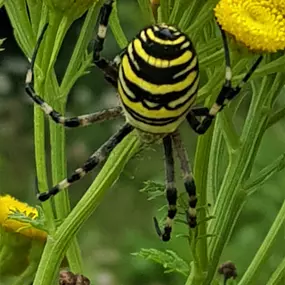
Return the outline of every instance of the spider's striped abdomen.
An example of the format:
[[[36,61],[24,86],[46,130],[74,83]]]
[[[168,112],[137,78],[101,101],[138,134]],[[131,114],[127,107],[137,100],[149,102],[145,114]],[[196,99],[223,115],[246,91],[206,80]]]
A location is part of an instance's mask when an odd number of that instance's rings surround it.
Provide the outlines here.
[[[185,118],[196,97],[199,83],[199,77],[198,62],[195,50],[189,38],[174,27],[163,24],[151,26],[142,30],[128,46],[122,58],[119,70],[118,90],[127,121],[136,128],[148,133],[159,134],[165,134],[173,132]]]

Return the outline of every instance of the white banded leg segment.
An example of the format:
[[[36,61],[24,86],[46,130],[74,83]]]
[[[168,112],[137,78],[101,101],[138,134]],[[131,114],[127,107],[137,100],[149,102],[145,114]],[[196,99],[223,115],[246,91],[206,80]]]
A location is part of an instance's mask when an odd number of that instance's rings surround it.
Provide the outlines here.
[[[46,24],[39,38],[34,51],[30,65],[30,67],[27,72],[25,83],[25,88],[26,92],[34,102],[43,110],[46,115],[50,116],[53,121],[66,127],[72,128],[75,127],[86,126],[93,123],[116,118],[122,115],[122,110],[120,106],[94,113],[70,118],[65,117],[55,110],[38,95],[36,93],[33,86],[34,66],[37,53],[45,32],[47,28]]]
[[[71,128],[87,126],[94,123],[100,122],[117,118],[122,116],[122,108],[119,106],[101,111],[76,117],[65,117],[61,114],[55,110],[39,96],[35,92],[33,87],[29,81],[26,85],[26,92],[39,107],[45,112],[45,114],[49,116],[55,123],[63,125],[64,127]]]
[[[85,162],[83,166],[75,170],[72,175],[68,178],[63,180],[48,191],[39,194],[37,198],[41,201],[45,201],[51,197],[51,196],[55,195],[60,191],[69,186],[75,182],[79,180],[92,170],[99,164],[104,161],[115,147],[118,143],[119,144],[133,129],[132,125],[126,124],[117,132],[106,142]]]
[[[167,135],[163,140],[164,149],[165,163],[166,188],[166,195],[168,203],[168,212],[163,231],[160,230],[157,220],[154,218],[155,229],[160,237],[163,241],[169,241],[171,237],[173,222],[177,212],[177,190],[175,186],[175,173],[174,166],[173,151],[171,137]]]
[[[189,165],[189,162],[187,153],[183,144],[178,130],[176,130],[171,136],[172,139],[174,144],[174,147],[177,153],[177,155],[179,159],[184,182],[184,186],[189,198],[189,206],[188,210],[186,214],[187,218],[187,221],[190,227],[192,228],[196,227],[197,223],[196,206],[197,205],[196,188],[192,172]]]
[[[98,38],[104,39],[106,36],[107,30],[107,26],[100,24],[99,23],[98,31],[98,35],[97,33]]]
[[[113,119],[124,116],[123,115],[121,106],[118,106],[111,108],[93,113],[79,116],[78,117],[70,118],[65,118],[64,121],[64,125],[68,127],[70,127],[71,126],[73,121],[77,121],[80,126],[87,126],[93,123],[95,123]]]
[[[107,0],[103,5],[100,10],[98,24],[98,29],[93,49],[93,61],[96,63],[100,58],[100,52],[103,50],[104,42],[106,35],[109,19],[110,15],[112,11],[113,0]]]
[[[100,56],[103,49],[107,31],[109,19],[110,15],[112,11],[113,0],[107,0],[103,5],[100,10],[98,24],[98,28],[94,43],[93,50],[93,60],[94,64],[102,70],[105,76],[105,79],[110,83],[117,89],[118,70],[116,62],[110,61]]]

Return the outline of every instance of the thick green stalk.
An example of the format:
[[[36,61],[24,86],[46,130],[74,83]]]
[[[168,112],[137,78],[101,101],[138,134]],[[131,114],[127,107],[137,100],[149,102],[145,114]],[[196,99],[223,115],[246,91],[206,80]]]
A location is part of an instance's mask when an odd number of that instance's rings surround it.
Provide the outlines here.
[[[198,221],[199,221],[198,233],[198,237],[202,237],[197,240],[196,247],[196,253],[198,257],[199,266],[201,271],[207,271],[208,265],[208,261],[207,234],[207,225],[206,221],[207,215],[206,209],[207,201],[207,182],[208,164],[210,152],[210,148],[212,140],[213,128],[210,128],[205,135],[199,137],[197,145],[196,150],[194,165],[194,173],[197,190],[197,192],[199,199]]]
[[[64,108],[66,97],[70,90],[73,84],[65,86],[65,82],[69,82],[76,72],[77,74],[77,69],[83,60],[92,32],[94,28],[98,12],[97,3],[95,3],[88,13],[81,32],[65,75],[60,90],[64,90],[64,92],[57,95],[57,99],[60,95],[61,100],[54,100],[54,108],[64,114]],[[56,125],[52,122],[50,122],[51,155],[53,184],[57,183],[66,177],[65,140],[65,132],[63,127]],[[66,254],[70,269],[74,272],[83,272],[81,255],[79,246],[75,238],[70,244]],[[55,203],[57,218],[63,220],[70,211],[70,206],[67,193],[62,191],[55,200]],[[53,53],[57,56],[58,50]],[[60,34],[65,34],[65,30]]]
[[[119,144],[111,154],[109,158],[91,186],[70,214],[58,228],[55,235],[49,237],[34,281],[34,285],[47,285],[54,284],[58,272],[59,266],[72,238],[73,238],[80,228],[98,206],[107,190],[111,187],[118,177],[128,160],[139,150],[141,143],[139,139],[134,132],[133,132]]]
[[[45,144],[45,132],[44,115],[41,109],[37,105],[34,108],[34,131],[35,153],[36,168],[39,191],[42,192],[48,190],[47,173],[46,167]],[[45,215],[45,217],[49,231],[52,234],[55,230],[54,217],[52,207],[50,202],[44,203],[42,205]]]

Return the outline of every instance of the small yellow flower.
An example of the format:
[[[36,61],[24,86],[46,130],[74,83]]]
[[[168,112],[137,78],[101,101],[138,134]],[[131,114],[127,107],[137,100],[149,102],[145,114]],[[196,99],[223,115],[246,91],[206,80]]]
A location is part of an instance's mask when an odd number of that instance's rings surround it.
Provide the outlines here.
[[[285,0],[220,0],[215,9],[215,14],[219,23],[223,29],[231,34],[239,41],[245,44],[249,49],[259,51],[265,51],[274,52],[285,49]]]
[[[31,224],[23,222],[9,218],[9,214],[10,215],[17,211],[32,219],[36,219],[38,217],[38,213],[37,209],[30,206],[17,200],[9,195],[0,196],[0,225],[5,231],[10,232],[15,232],[31,238],[37,239],[46,240],[48,234],[44,231],[36,228],[31,225]]]

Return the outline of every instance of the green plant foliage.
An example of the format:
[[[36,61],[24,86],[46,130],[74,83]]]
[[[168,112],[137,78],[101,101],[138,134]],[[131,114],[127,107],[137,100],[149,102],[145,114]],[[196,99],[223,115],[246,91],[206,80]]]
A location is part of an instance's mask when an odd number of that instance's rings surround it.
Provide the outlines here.
[[[189,151],[198,193],[198,227],[190,230],[185,221],[185,210],[187,206],[180,177],[176,178],[178,188],[182,190],[179,196],[179,213],[171,243],[164,244],[165,251],[155,249],[161,247],[152,227],[152,217],[157,214],[153,209],[160,209],[164,219],[166,212],[163,181],[162,161],[156,153],[151,153],[151,163],[145,148],[143,158],[132,161],[125,172],[124,167],[143,146],[135,135],[131,134],[115,149],[82,198],[78,200],[87,184],[80,184],[71,199],[67,191],[63,191],[51,201],[42,204],[39,220],[34,221],[36,227],[48,229],[49,237],[40,262],[33,285],[49,285],[55,283],[60,265],[65,257],[72,272],[82,273],[86,268],[95,281],[100,268],[108,268],[118,279],[114,283],[137,284],[143,272],[150,284],[154,284],[159,273],[153,263],[160,264],[165,273],[175,272],[159,283],[167,284],[204,285],[221,283],[222,278],[217,273],[218,264],[232,258],[237,266],[238,278],[232,284],[246,285],[253,284],[284,284],[285,258],[280,248],[284,246],[282,227],[284,223],[284,152],[285,136],[284,131],[285,103],[284,96],[285,70],[285,55],[281,52],[265,55],[263,61],[237,99],[224,108],[206,134],[196,139],[187,128],[183,134],[186,146]],[[78,114],[92,112],[110,97],[108,88],[103,89],[102,77],[96,73],[87,76],[92,65],[92,56],[87,47],[93,35],[99,10],[104,1],[96,1],[86,13],[79,34],[71,29],[76,23],[73,18],[50,9],[41,1],[7,0],[4,5],[14,30],[15,39],[27,59],[31,57],[38,36],[45,23],[50,22],[37,58],[35,73],[35,90],[57,110],[63,114],[69,97],[71,112]],[[46,191],[50,184],[54,184],[66,177],[66,158],[79,153],[80,159],[70,167],[75,168],[86,156],[80,157],[80,151],[86,148],[90,154],[110,135],[114,126],[99,126],[94,130],[68,132],[67,139],[64,129],[51,122],[45,123],[42,111],[35,107],[33,119],[22,113],[18,121],[16,111],[10,116],[20,125],[9,140],[1,139],[1,160],[0,171],[4,172],[3,189],[14,188],[16,193],[25,197],[34,197],[34,193],[21,191],[32,187],[23,187],[22,183],[32,183],[34,157],[30,154],[25,156],[21,145],[15,143],[21,135],[21,141],[29,140],[35,151],[36,173],[40,192]],[[224,55],[220,33],[215,22],[213,10],[218,1],[162,0],[158,11],[158,21],[175,24],[188,34],[197,50],[200,70],[200,87],[196,103],[209,107],[215,102],[225,78]],[[105,58],[111,58],[119,51],[117,47],[124,48],[129,40],[144,26],[155,22],[149,0],[127,1],[116,1],[110,20],[111,33],[107,38],[106,48],[109,55]],[[257,56],[243,48],[229,36],[234,86],[242,79]],[[92,88],[92,104],[78,104],[86,98],[80,95],[68,97],[76,83],[87,86],[88,81]],[[140,259],[152,261],[146,271],[138,265]],[[142,191],[149,201],[144,201],[144,195],[135,196],[136,191],[147,178]],[[103,264],[109,255],[117,260],[116,266]],[[19,164],[21,179],[15,180],[15,167]],[[16,212],[10,217],[22,221],[27,219]],[[134,264],[128,259],[129,253],[135,251],[136,258]],[[74,46],[68,43],[68,35],[76,40]],[[19,276],[14,284],[26,285]],[[16,151],[14,163],[10,163],[10,156]],[[1,99],[1,106],[12,104]],[[80,248],[76,237],[80,235]],[[75,147],[78,141],[83,147]],[[19,124],[27,120],[26,126]],[[11,122],[7,129],[13,129]]]
[[[139,191],[147,194],[148,200],[152,200],[156,198],[164,195],[165,186],[163,184],[148,180],[150,181],[144,181],[144,187]]]
[[[162,265],[165,270],[163,271],[166,273],[177,272],[185,276],[189,274],[190,269],[186,262],[173,251],[171,250],[167,250],[164,252],[160,251],[156,249],[142,249],[138,252],[132,255],[137,256],[147,260],[151,260],[157,263]]]
[[[27,223],[33,227],[42,230],[47,231],[47,227],[44,215],[44,213],[41,207],[37,206],[36,207],[38,214],[37,218],[35,218],[32,216],[26,216],[26,214],[16,209],[15,211],[11,210],[12,214],[9,215],[9,219],[12,219],[20,222]]]

